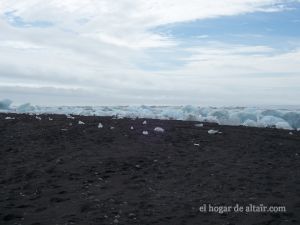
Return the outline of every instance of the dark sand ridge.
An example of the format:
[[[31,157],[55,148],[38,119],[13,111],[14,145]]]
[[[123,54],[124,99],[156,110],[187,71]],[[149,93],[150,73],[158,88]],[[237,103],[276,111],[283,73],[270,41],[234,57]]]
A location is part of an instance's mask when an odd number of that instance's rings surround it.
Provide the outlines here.
[[[128,119],[115,120],[109,117],[77,117],[73,120],[63,115],[41,115],[42,121],[28,115],[0,114],[0,225],[16,224],[29,225],[81,224],[86,225],[119,224],[126,225],[130,224],[147,225],[151,224],[172,225],[208,225],[212,224],[237,225],[275,225],[300,224],[300,132],[293,131],[293,135],[285,130],[222,126],[215,124],[204,123],[204,127],[194,127],[195,122],[175,121],[147,120],[147,125],[142,125],[143,119],[132,120]],[[286,206],[286,213],[202,213],[198,208],[204,204],[233,206],[237,203],[243,206],[250,204],[272,206]],[[223,134],[209,135],[208,129],[219,129]],[[157,126],[164,128],[166,133],[156,133],[152,130]],[[4,120],[6,116],[16,117],[14,120]],[[104,125],[102,129],[97,128],[99,121]],[[149,135],[142,135],[143,130],[149,131]],[[79,120],[86,124],[79,125]],[[48,117],[54,118],[49,122]]]

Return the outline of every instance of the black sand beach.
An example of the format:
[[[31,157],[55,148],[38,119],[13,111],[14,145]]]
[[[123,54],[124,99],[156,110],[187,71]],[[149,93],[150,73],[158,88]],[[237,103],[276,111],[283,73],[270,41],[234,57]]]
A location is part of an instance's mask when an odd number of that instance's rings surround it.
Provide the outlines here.
[[[132,224],[143,225],[157,224],[166,225],[277,225],[300,225],[300,132],[283,130],[224,126],[214,124],[204,123],[204,127],[195,127],[196,122],[147,120],[147,125],[142,125],[143,119],[114,119],[106,117],[76,117],[72,120],[63,115],[42,115],[40,120],[34,116],[26,115],[0,114],[0,225],[65,225],[69,224],[92,225],[113,224],[128,225]],[[216,212],[200,212],[199,208],[205,204],[217,206],[247,206],[251,204],[268,206],[286,206],[286,212],[230,212],[221,214]],[[223,133],[212,135],[208,134],[208,129],[217,129]],[[164,128],[165,133],[156,133],[152,130],[158,126]],[[6,116],[15,117],[15,120],[5,120]],[[97,128],[99,121],[104,125],[102,129]],[[143,135],[142,131],[148,131],[150,135]],[[79,125],[79,120],[86,124]]]

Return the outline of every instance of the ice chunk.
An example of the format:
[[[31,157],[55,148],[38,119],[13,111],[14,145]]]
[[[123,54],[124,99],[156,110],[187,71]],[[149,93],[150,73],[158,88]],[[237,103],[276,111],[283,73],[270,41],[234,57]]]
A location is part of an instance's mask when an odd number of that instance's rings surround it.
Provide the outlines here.
[[[129,128],[132,130],[134,130],[134,127],[132,126]]]
[[[143,125],[147,125],[147,121],[145,121],[147,120],[143,121],[142,125],[143,123]]]
[[[143,131],[142,134],[144,135],[148,135],[150,133],[147,131]]]
[[[74,120],[76,118],[70,115],[66,115],[68,119],[70,119]]]
[[[112,126],[111,125],[110,129],[113,130],[116,128]]]
[[[198,124],[193,125],[196,127],[203,127],[205,125],[202,123]]]
[[[79,126],[80,125],[84,125],[85,123],[81,121],[78,121]]]
[[[42,118],[38,116],[34,117],[38,120],[42,120]]]
[[[242,124],[243,126],[256,127],[257,126],[257,122],[249,119],[248,119]]]
[[[275,127],[279,129],[285,129],[290,130],[293,128],[288,124],[290,123],[288,123],[284,121],[285,122],[280,122],[276,123]]]
[[[49,117],[48,119],[49,121],[53,121],[53,119]]]
[[[159,133],[163,133],[165,130],[164,129],[160,127],[156,127],[155,129],[154,127],[154,131]]]
[[[103,124],[101,123],[99,123],[98,126],[98,128],[103,128]]]
[[[17,111],[20,112],[24,113],[29,112],[34,112],[35,109],[36,108],[29,103],[27,103],[22,105],[21,105],[17,107]]]
[[[215,134],[222,133],[217,130],[214,130],[212,129],[208,131],[208,134]]]
[[[11,103],[12,105],[12,101],[9,99],[3,99],[5,100],[1,100],[0,103],[0,109],[7,110],[11,109],[10,108]]]
[[[12,117],[5,117],[5,120],[14,120],[16,118]]]

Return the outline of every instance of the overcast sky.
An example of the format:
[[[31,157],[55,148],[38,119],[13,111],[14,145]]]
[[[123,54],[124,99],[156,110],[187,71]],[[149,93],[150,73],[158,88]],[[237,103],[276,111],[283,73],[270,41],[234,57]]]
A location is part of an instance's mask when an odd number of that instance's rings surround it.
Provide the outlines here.
[[[0,99],[9,98],[18,103],[30,102],[34,104],[51,105],[122,105],[133,104],[182,105],[186,104],[220,106],[269,105],[299,105],[300,85],[300,0],[290,0],[144,0],[46,0],[0,0]]]

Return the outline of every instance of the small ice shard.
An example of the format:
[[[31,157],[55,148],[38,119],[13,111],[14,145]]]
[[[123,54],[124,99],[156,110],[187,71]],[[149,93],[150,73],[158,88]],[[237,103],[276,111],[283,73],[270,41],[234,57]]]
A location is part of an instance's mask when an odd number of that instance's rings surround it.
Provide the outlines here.
[[[214,130],[212,129],[208,131],[208,134],[215,134],[222,133],[217,130]]]
[[[68,129],[60,129],[63,131],[68,131]]]
[[[84,125],[85,123],[81,121],[78,121],[79,126],[80,125]]]
[[[160,127],[156,127],[155,129],[154,127],[154,131],[159,133],[163,133],[165,130],[164,129]]]
[[[144,135],[148,135],[150,133],[147,131],[143,131],[142,134]]]
[[[111,130],[115,129],[115,127],[111,126],[110,128]]]
[[[42,118],[38,116],[34,117],[38,120],[42,120]]]
[[[201,123],[199,124],[195,124],[195,127],[201,127],[205,126]]]
[[[14,120],[16,118],[12,117],[5,117],[5,120]]]
[[[129,128],[132,130],[134,130],[134,127],[132,126]]]
[[[68,119],[73,119],[74,120],[76,118],[70,115],[66,115]]]
[[[194,147],[195,146],[199,147],[201,145],[197,143],[194,143]]]
[[[53,121],[53,119],[49,117],[48,119],[49,121]]]
[[[98,128],[103,128],[103,127],[102,123],[99,123],[98,126]]]
[[[147,120],[143,121],[142,125],[143,123],[143,125],[147,125],[147,121],[145,121]]]

